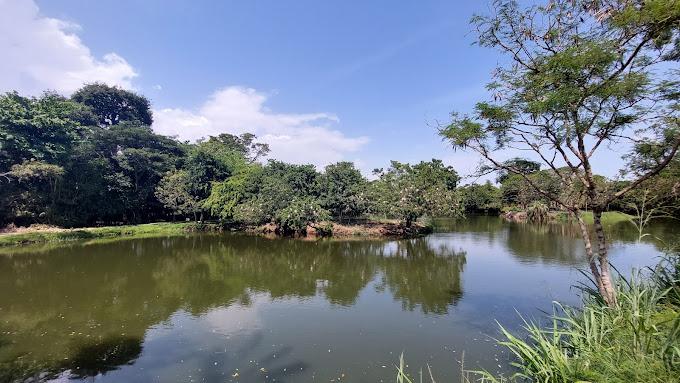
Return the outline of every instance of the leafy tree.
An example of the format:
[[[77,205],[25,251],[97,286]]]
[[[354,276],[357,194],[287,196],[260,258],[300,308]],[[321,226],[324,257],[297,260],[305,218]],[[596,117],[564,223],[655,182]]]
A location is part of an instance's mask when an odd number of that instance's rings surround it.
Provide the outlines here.
[[[193,214],[196,221],[196,213],[200,210],[200,203],[190,192],[190,180],[187,172],[183,170],[175,170],[167,173],[159,182],[155,190],[155,197],[162,203],[164,207],[172,211],[173,219],[177,215]]]
[[[380,214],[401,219],[409,228],[415,220],[424,215],[447,216],[456,216],[462,212],[459,195],[455,188],[458,180],[458,174],[450,167],[445,167],[440,160],[433,160],[429,162],[422,162],[413,166],[395,161],[391,161],[391,166],[386,170],[378,170],[379,179],[372,183],[370,191],[374,212]]]
[[[234,220],[249,224],[254,224],[261,223],[266,220],[263,210],[254,208],[260,204],[255,199],[257,197],[247,190],[252,187],[255,179],[259,179],[258,173],[262,171],[262,167],[258,164],[252,164],[242,169],[237,173],[225,180],[220,182],[213,182],[210,194],[203,202],[203,206],[210,211],[210,213],[219,218],[226,221]],[[239,209],[238,208],[242,205],[248,204]],[[251,198],[248,203],[247,197]]]
[[[98,128],[92,140],[93,144],[92,151],[101,157],[93,157],[92,161],[106,161],[104,168],[109,172],[100,175],[110,192],[113,201],[118,201],[121,205],[114,210],[122,211],[124,216],[117,218],[124,221],[138,222],[164,216],[160,202],[156,199],[154,192],[157,184],[167,171],[176,168],[180,158],[184,157],[184,149],[174,140],[164,136],[155,134],[148,126],[142,126],[131,123],[122,123],[106,129]]]
[[[325,171],[319,178],[320,192],[322,204],[325,208],[329,210],[332,216],[342,219],[344,217],[356,217],[361,215],[366,212],[367,208],[366,188],[367,182],[358,169],[355,168],[353,163],[349,162],[339,162],[325,167]]]
[[[257,138],[254,134],[248,133],[244,133],[238,136],[226,133],[216,136],[212,136],[206,141],[202,142],[203,146],[210,151],[216,153],[220,153],[228,155],[234,153],[252,163],[268,155],[270,149],[268,144],[255,142]]]
[[[318,200],[311,197],[296,198],[286,207],[276,212],[275,221],[280,231],[285,234],[292,234],[294,233],[301,234],[305,233],[307,226],[311,226],[330,219],[330,215],[328,211],[322,208]]]
[[[90,107],[97,119],[99,125],[103,127],[114,125],[124,122],[135,122],[150,126],[153,121],[150,103],[148,99],[133,92],[121,88],[100,83],[93,83],[84,86],[71,96],[72,100]]]
[[[605,231],[602,225],[602,214],[608,205],[661,172],[673,158],[680,144],[678,96],[680,92],[679,71],[671,64],[680,58],[680,40],[678,32],[680,9],[677,1],[659,0],[633,1],[551,0],[544,6],[521,7],[517,2],[496,0],[491,16],[476,16],[472,20],[477,29],[480,45],[497,49],[509,58],[508,64],[498,67],[488,88],[493,93],[491,101],[478,103],[472,116],[453,115],[451,124],[441,129],[441,134],[450,140],[454,148],[471,149],[483,156],[492,167],[522,176],[538,192],[572,214],[580,226],[591,271],[603,299],[612,306],[616,304],[615,290],[612,285]],[[578,181],[584,196],[565,200],[562,196],[542,189],[520,170],[495,158],[494,151],[515,147],[532,151],[568,189]],[[626,143],[634,148],[629,158],[633,165],[626,169],[631,182],[619,189],[602,188],[596,179],[592,159],[599,149],[612,146],[622,148]],[[593,209],[594,238],[581,218],[580,207],[583,200]]]
[[[15,222],[22,224],[37,222],[50,223],[57,191],[57,185],[64,173],[63,168],[57,165],[36,161],[27,161],[21,164],[14,164],[10,171],[2,175],[7,183],[3,188],[7,194],[3,196],[3,203],[7,205],[2,210],[8,211]]]
[[[564,188],[559,177],[555,176],[553,172],[545,170],[529,174],[511,174],[506,177],[500,187],[502,203],[506,206],[518,206],[525,209],[533,203],[539,201],[547,205],[551,205],[551,199],[546,197],[543,193],[539,192],[534,186],[553,195],[562,195],[566,201],[570,195],[575,194],[573,190]],[[581,196],[581,191],[577,190],[576,196]]]
[[[527,175],[535,173],[539,171],[541,166],[540,163],[533,161],[517,157],[503,162],[505,167],[514,169],[518,172]],[[507,171],[501,168],[502,169],[496,170],[498,174],[496,181],[499,183],[503,183],[511,174]],[[489,170],[495,170],[492,166]]]
[[[472,184],[461,188],[461,200],[465,211],[470,212],[482,212],[486,213],[491,212],[497,212],[501,210],[501,191],[488,181],[482,185],[476,184]]]
[[[198,145],[191,149],[189,154],[185,161],[184,168],[187,172],[190,185],[190,192],[199,199],[203,199],[207,198],[211,190],[212,182],[222,181],[226,179],[231,175],[233,170],[229,168],[229,165],[221,161],[208,151]]]
[[[75,143],[88,133],[87,125],[95,122],[88,108],[52,93],[46,93],[39,98],[22,97],[16,93],[8,93],[0,97],[0,172],[8,171],[13,164],[20,164],[29,160],[44,161],[50,163],[62,164],[66,159]]]

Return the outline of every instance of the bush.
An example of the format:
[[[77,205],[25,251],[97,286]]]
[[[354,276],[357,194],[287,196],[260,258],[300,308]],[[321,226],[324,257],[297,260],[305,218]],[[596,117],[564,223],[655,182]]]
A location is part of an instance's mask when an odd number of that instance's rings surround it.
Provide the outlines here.
[[[330,219],[330,215],[328,211],[322,208],[318,200],[310,197],[295,198],[288,206],[278,211],[275,216],[275,221],[281,234],[304,234],[308,225],[312,225]]]
[[[544,223],[548,221],[548,215],[549,209],[547,205],[542,202],[535,202],[529,206],[527,210],[527,217],[530,222],[535,223]]]

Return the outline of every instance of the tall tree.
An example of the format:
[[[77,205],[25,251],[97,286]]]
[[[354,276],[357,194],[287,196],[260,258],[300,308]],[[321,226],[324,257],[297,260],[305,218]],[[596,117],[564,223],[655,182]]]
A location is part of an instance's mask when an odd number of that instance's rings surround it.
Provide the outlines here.
[[[530,174],[535,173],[539,171],[541,166],[540,163],[526,159],[517,157],[503,162],[506,167],[513,168],[520,172],[524,174]],[[511,174],[507,171],[503,169],[498,169],[498,170],[493,167],[489,168],[490,171],[496,171],[498,176],[497,175],[496,181],[499,183],[503,183]]]
[[[325,167],[324,173],[319,177],[320,191],[323,207],[330,211],[332,216],[339,218],[348,217],[356,217],[364,213],[367,207],[366,195],[366,186],[367,182],[358,169],[357,170],[352,162],[339,162]]]
[[[172,211],[173,219],[177,215],[193,214],[196,221],[196,214],[200,208],[199,202],[197,198],[191,195],[189,177],[187,172],[182,170],[169,172],[161,179],[156,188],[155,193],[156,198],[168,209]]]
[[[543,6],[522,7],[515,1],[496,0],[491,15],[473,17],[481,46],[495,48],[508,57],[508,64],[498,67],[488,88],[492,93],[491,101],[478,103],[472,116],[454,115],[453,122],[441,130],[441,134],[450,140],[455,148],[471,149],[482,155],[495,168],[520,175],[540,193],[573,215],[580,225],[589,265],[602,297],[610,305],[616,305],[615,291],[612,284],[606,239],[601,217],[608,204],[623,196],[663,170],[675,155],[680,143],[678,96],[680,92],[677,67],[670,64],[680,58],[680,0],[550,0]],[[570,189],[583,196],[567,196],[544,190],[514,166],[505,164],[494,155],[495,150],[517,148],[531,151]],[[594,154],[610,146],[631,150],[631,157],[638,165],[626,169],[631,182],[620,188],[602,188],[594,175]],[[591,234],[580,215],[580,199],[584,199],[593,211],[595,237]],[[579,183],[582,187],[568,187]],[[559,171],[562,165],[568,171]]]
[[[456,216],[462,214],[462,206],[460,202],[460,196],[455,187],[460,177],[452,167],[443,165],[442,161],[434,159],[427,162],[423,161],[415,165],[393,161],[387,170],[377,169],[373,172],[380,177],[371,183],[370,196],[374,212],[401,219],[409,228],[415,220],[424,215],[439,216]]]
[[[150,103],[148,99],[135,93],[121,88],[100,83],[93,83],[84,86],[72,95],[71,99],[79,103],[89,106],[97,117],[99,125],[103,127],[114,125],[124,122],[135,122],[147,125],[151,125],[153,121]]]
[[[94,124],[94,118],[87,108],[53,93],[46,93],[38,98],[23,97],[14,92],[0,96],[0,172],[7,171],[15,164],[19,164],[31,160],[44,161],[49,163],[62,164],[68,156],[71,149],[88,131],[87,126]]]

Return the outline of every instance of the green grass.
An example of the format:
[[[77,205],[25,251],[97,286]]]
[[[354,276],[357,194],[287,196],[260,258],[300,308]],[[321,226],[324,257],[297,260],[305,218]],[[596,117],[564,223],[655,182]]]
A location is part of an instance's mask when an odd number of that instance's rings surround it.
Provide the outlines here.
[[[617,282],[618,304],[613,308],[608,307],[593,288],[583,287],[584,299],[581,307],[573,308],[555,304],[555,311],[548,326],[525,322],[525,335],[519,336],[501,327],[503,338],[499,343],[509,351],[514,360],[511,364],[515,373],[509,376],[500,377],[484,371],[462,371],[460,380],[466,383],[479,382],[512,383],[526,382],[567,383],[577,382],[606,383],[626,383],[630,382],[663,383],[680,382],[680,255],[676,254],[668,257],[649,273],[634,272],[630,279],[619,278]],[[397,382],[422,382],[422,371],[418,380],[408,377],[403,360],[397,368]],[[436,381],[426,374],[425,381]]]
[[[622,212],[614,211],[610,211],[608,212],[604,212],[602,216],[602,223],[605,225],[610,225],[622,222],[629,222],[630,218],[634,218],[630,215]],[[592,212],[582,212],[581,216],[586,224],[592,225],[594,221]],[[571,218],[567,213],[561,212],[556,216],[559,221],[569,221]]]
[[[34,232],[10,234],[4,234],[0,235],[0,247],[44,243],[62,242],[69,241],[111,238],[127,236],[142,237],[150,237],[180,235],[195,231],[214,231],[218,225],[210,224],[199,224],[191,222],[182,222],[180,223],[155,223],[136,225],[114,226],[76,229],[54,232]]]

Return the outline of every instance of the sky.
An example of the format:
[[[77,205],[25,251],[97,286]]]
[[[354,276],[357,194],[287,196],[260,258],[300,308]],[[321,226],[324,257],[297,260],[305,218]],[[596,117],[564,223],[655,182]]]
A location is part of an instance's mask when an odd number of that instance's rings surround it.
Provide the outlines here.
[[[446,122],[451,111],[468,112],[476,102],[486,98],[485,85],[500,59],[494,51],[474,45],[475,36],[468,21],[473,14],[489,12],[487,1],[299,1],[121,0],[0,0],[0,51],[5,52],[0,62],[0,92],[15,90],[24,95],[38,95],[47,88],[68,95],[85,83],[99,81],[137,91],[152,100],[155,131],[187,141],[222,133],[253,133],[273,148],[270,157],[294,163],[312,163],[319,167],[342,160],[353,161],[367,175],[375,168],[386,167],[391,159],[411,163],[438,157],[464,175],[472,174],[481,161],[475,154],[452,150],[437,134],[436,126]]]

